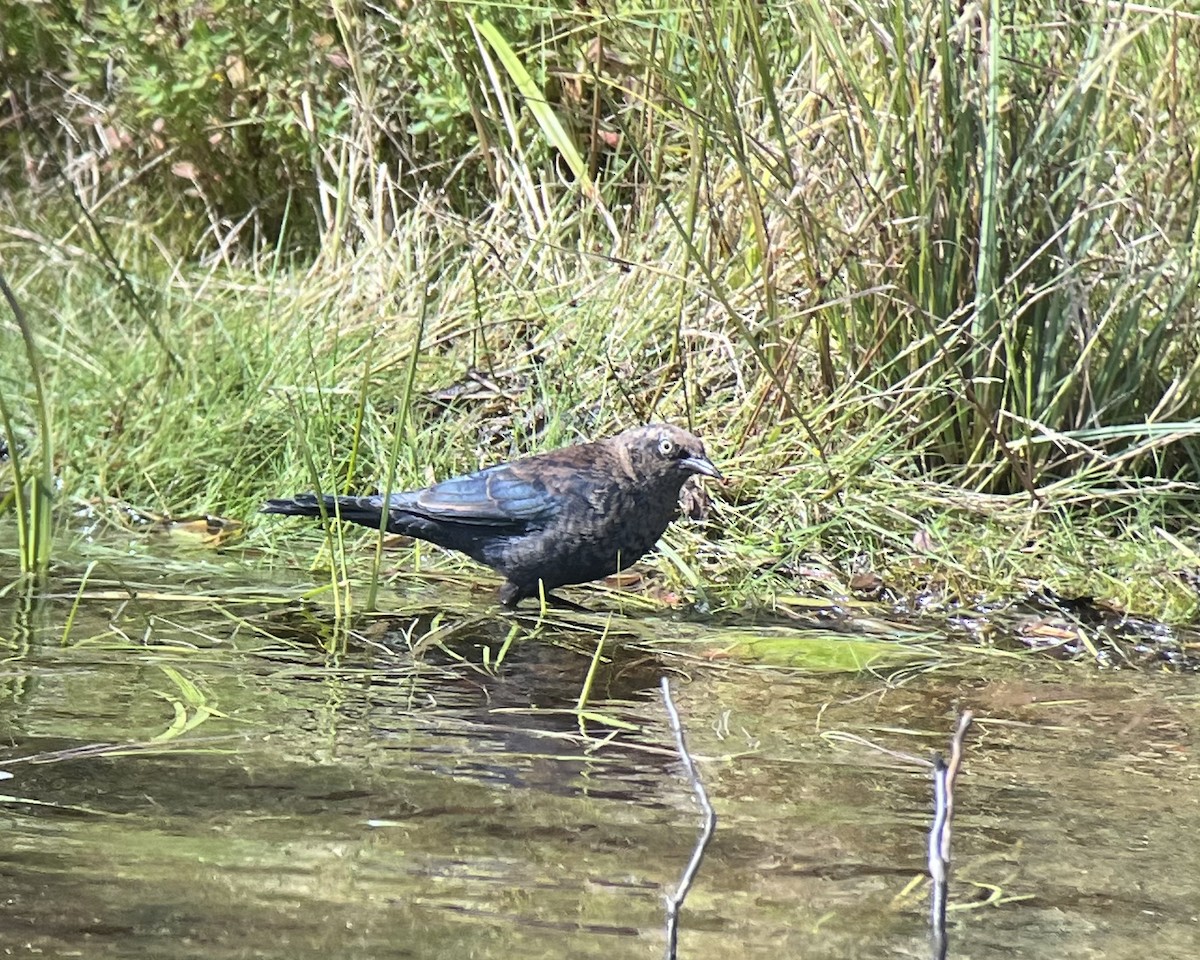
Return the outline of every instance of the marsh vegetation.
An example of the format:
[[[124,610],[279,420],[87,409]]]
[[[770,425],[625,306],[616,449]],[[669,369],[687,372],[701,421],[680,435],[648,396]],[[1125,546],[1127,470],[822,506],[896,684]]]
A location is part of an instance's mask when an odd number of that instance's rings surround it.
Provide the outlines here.
[[[923,846],[930,796],[923,756],[942,746],[964,704],[978,717],[959,810],[951,917],[964,957],[1191,956],[1194,770],[1200,370],[1199,18],[1190,10],[1102,4],[713,3],[680,7],[210,2],[43,4],[0,0],[0,657],[0,765],[15,887],[0,916],[25,949],[102,956],[393,955],[401,944],[435,955],[637,957],[658,950],[662,897],[692,848],[695,818],[654,690],[669,675],[722,827],[686,909],[683,956],[911,956],[924,946]],[[269,496],[395,491],[652,420],[679,422],[700,435],[728,482],[691,501],[652,559],[625,576],[567,592],[594,612],[498,611],[489,572],[423,544],[257,516]]]
[[[953,607],[1018,597],[1040,587],[1172,621],[1194,616],[1197,362],[1197,206],[1195,30],[1191,14],[1090,6],[946,7],[728,4],[693,10],[587,12],[565,7],[290,5],[270,12],[239,2],[146,7],[105,2],[73,15],[36,5],[4,4],[3,270],[26,323],[6,312],[0,363],[12,469],[5,506],[46,539],[53,490],[56,536],[69,537],[75,507],[120,523],[132,515],[249,519],[264,496],[314,489],[393,490],[656,417],[692,425],[731,478],[704,524],[673,533],[655,575],[673,591],[702,590],[709,607],[772,607],[795,596],[846,596],[856,575],[876,577],[895,598]],[[250,522],[247,542],[270,552],[278,530]],[[34,545],[26,566],[44,566],[54,551]],[[371,565],[369,543],[344,563]]]

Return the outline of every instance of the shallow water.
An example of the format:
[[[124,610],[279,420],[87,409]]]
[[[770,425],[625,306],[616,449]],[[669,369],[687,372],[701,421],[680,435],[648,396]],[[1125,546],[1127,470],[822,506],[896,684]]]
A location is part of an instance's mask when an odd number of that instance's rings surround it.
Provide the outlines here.
[[[1196,894],[1200,770],[1196,763],[1197,678],[1192,674],[1106,669],[1031,653],[1015,656],[895,629],[864,645],[803,629],[689,622],[632,610],[594,617],[512,615],[493,607],[487,594],[443,583],[381,597],[392,614],[357,618],[340,634],[332,601],[303,602],[282,572],[273,583],[237,565],[132,566],[124,577],[111,560],[81,587],[82,568],[61,570],[35,594],[11,588],[0,601],[0,766],[6,843],[0,851],[0,941],[9,955],[112,957],[661,957],[664,892],[673,888],[696,842],[698,811],[674,750],[657,684],[669,674],[692,751],[721,820],[681,919],[680,957],[929,957],[924,860],[931,801],[928,771],[917,762],[944,748],[960,708],[977,715],[957,793],[950,957],[1195,957],[1200,925]],[[742,655],[757,631],[766,642],[821,652],[750,666]],[[604,641],[585,712],[575,709],[598,642]],[[873,656],[866,670],[828,652],[830,643]],[[430,612],[440,597],[454,613]]]

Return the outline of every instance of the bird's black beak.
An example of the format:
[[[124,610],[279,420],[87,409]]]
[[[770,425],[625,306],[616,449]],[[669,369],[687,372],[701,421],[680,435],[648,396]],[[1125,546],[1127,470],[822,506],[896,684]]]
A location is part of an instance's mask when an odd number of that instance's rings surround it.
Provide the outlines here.
[[[724,477],[710,460],[703,456],[683,458],[679,462],[680,466],[692,473],[701,474],[721,481]]]

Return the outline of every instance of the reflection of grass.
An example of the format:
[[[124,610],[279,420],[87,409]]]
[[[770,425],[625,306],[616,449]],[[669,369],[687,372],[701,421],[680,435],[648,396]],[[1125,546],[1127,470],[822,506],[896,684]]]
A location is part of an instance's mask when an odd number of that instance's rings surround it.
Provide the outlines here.
[[[103,810],[84,806],[47,801],[26,797],[0,794],[0,804],[9,804],[19,807],[44,808],[92,816],[120,816]]]

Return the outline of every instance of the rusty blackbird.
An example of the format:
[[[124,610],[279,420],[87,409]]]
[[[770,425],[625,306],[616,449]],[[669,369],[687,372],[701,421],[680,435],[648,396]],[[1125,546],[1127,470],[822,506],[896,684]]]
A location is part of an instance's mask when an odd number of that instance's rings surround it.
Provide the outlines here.
[[[678,511],[680,488],[692,474],[721,479],[698,437],[672,425],[654,424],[633,428],[603,440],[571,446],[451,478],[424,489],[392,494],[387,504],[386,529],[459,551],[505,576],[499,599],[508,607],[539,593],[539,581],[547,593],[558,586],[600,579],[628,567],[652,549]],[[288,515],[325,516],[379,529],[385,507],[383,496],[339,496],[304,494],[294,498],[267,500],[261,512]]]

